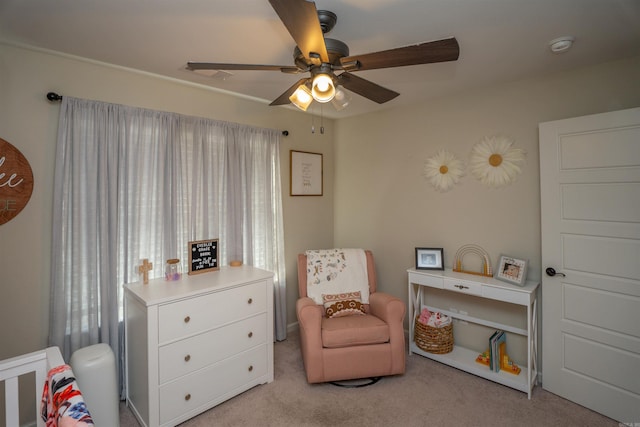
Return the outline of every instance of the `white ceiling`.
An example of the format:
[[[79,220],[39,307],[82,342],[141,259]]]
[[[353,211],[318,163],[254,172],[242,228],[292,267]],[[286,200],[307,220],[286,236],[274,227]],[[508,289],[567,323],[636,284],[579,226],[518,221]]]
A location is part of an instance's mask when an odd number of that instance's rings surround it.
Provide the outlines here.
[[[453,62],[357,72],[359,76],[400,93],[399,97],[385,104],[380,105],[354,94],[352,104],[338,113],[328,104],[322,113],[329,117],[343,117],[411,104],[424,100],[466,90],[623,58],[640,55],[640,0],[316,0],[316,7],[337,13],[337,26],[327,35],[349,44],[351,56],[455,36],[460,44],[460,59]],[[184,68],[188,60],[246,64],[293,65],[294,42],[267,0],[0,0],[0,39],[39,47],[210,86],[270,102],[290,87],[300,76],[271,71],[233,71],[231,76],[224,80],[199,75]],[[576,37],[572,50],[562,54],[552,54],[548,47],[549,40],[568,35]],[[320,115],[320,108],[317,103],[308,111]]]

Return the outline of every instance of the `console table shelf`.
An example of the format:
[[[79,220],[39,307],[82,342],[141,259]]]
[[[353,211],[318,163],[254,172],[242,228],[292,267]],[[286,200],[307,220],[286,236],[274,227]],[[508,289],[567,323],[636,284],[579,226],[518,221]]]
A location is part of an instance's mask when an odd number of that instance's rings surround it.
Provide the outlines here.
[[[531,391],[536,383],[537,373],[537,320],[536,311],[538,282],[528,281],[521,287],[487,277],[477,277],[448,270],[424,270],[408,269],[409,329],[410,335],[409,354],[415,353],[526,393],[531,399]],[[450,353],[442,354],[429,353],[419,348],[414,341],[414,321],[424,307],[432,311],[438,311],[452,318],[453,322],[462,321],[523,336],[527,340],[526,364],[518,375],[502,371],[494,372],[489,367],[476,362],[479,352],[456,344]],[[479,299],[477,304],[482,304],[483,300],[493,300],[508,304],[513,304],[526,307],[526,328],[460,312],[450,310],[444,307],[437,307],[429,303],[428,288],[440,289],[455,296],[455,293],[469,295]]]

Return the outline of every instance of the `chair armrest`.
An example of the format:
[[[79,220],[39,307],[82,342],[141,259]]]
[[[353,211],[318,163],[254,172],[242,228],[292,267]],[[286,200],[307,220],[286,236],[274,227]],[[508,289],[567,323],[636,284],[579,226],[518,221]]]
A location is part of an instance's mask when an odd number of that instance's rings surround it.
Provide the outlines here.
[[[300,345],[308,383],[322,382],[324,377],[323,358],[323,352],[321,330],[322,318],[324,314],[324,307],[316,304],[310,297],[301,297],[296,302],[296,313],[299,323],[300,341]]]
[[[296,314],[301,327],[302,327],[306,330],[312,330],[317,329],[319,333],[321,326],[321,320],[324,313],[324,309],[322,306],[318,305],[310,297],[302,297],[297,300],[296,305]]]
[[[398,298],[382,292],[377,292],[370,295],[370,310],[372,314],[389,324],[398,323],[403,323],[406,311],[406,307],[404,302]]]
[[[404,327],[404,319],[406,312],[406,306],[404,302],[398,298],[381,292],[377,292],[370,295],[370,310],[372,314],[386,322],[389,327],[389,342],[391,346],[391,372],[396,373],[405,373],[406,355]]]
[[[320,337],[320,333],[322,326],[322,317],[324,314],[324,307],[315,303],[315,301],[308,297],[301,297],[296,302],[296,314],[300,328],[304,330],[306,335],[310,338],[313,337],[314,344],[318,345],[322,348],[322,340]]]

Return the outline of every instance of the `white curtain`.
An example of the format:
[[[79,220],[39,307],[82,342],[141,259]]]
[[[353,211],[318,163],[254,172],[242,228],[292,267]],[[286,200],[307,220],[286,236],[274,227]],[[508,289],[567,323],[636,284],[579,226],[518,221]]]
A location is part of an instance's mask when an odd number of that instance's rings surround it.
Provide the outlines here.
[[[145,257],[154,264],[149,278],[163,277],[165,260],[179,257],[185,266],[188,260],[187,241],[219,238],[219,265],[227,265],[230,260],[240,259],[246,264],[274,272],[275,334],[277,340],[286,339],[286,318],[284,246],[279,156],[279,132],[219,121],[73,98],[64,96],[60,111],[54,188],[51,302],[49,343],[60,347],[66,360],[77,349],[100,342],[109,343],[115,354],[123,393],[124,336],[123,319],[123,284],[141,280],[136,268]]]

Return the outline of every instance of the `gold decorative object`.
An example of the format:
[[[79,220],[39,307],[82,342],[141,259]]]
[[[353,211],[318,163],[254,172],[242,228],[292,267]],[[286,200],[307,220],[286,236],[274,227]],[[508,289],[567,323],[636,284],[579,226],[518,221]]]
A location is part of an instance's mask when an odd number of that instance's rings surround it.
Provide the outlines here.
[[[148,272],[153,269],[153,264],[146,259],[142,259],[142,263],[138,268],[138,273],[143,275],[143,284],[148,284]]]
[[[456,158],[457,157],[453,154],[443,149],[425,161],[423,175],[433,186],[437,190],[441,192],[446,192],[453,188],[464,174],[464,162]]]
[[[471,174],[483,184],[494,188],[506,186],[514,182],[517,177],[521,172],[521,165],[524,163],[526,152],[522,149],[513,148],[514,140],[503,136],[493,136],[491,137],[485,137],[473,147],[471,154],[470,165]]]
[[[458,272],[483,276],[488,277],[493,277],[493,273],[489,254],[484,249],[477,245],[473,244],[467,244],[458,249],[454,258],[453,271]],[[462,261],[465,255],[470,254],[478,255],[482,261],[482,272],[477,272],[464,270]]]

